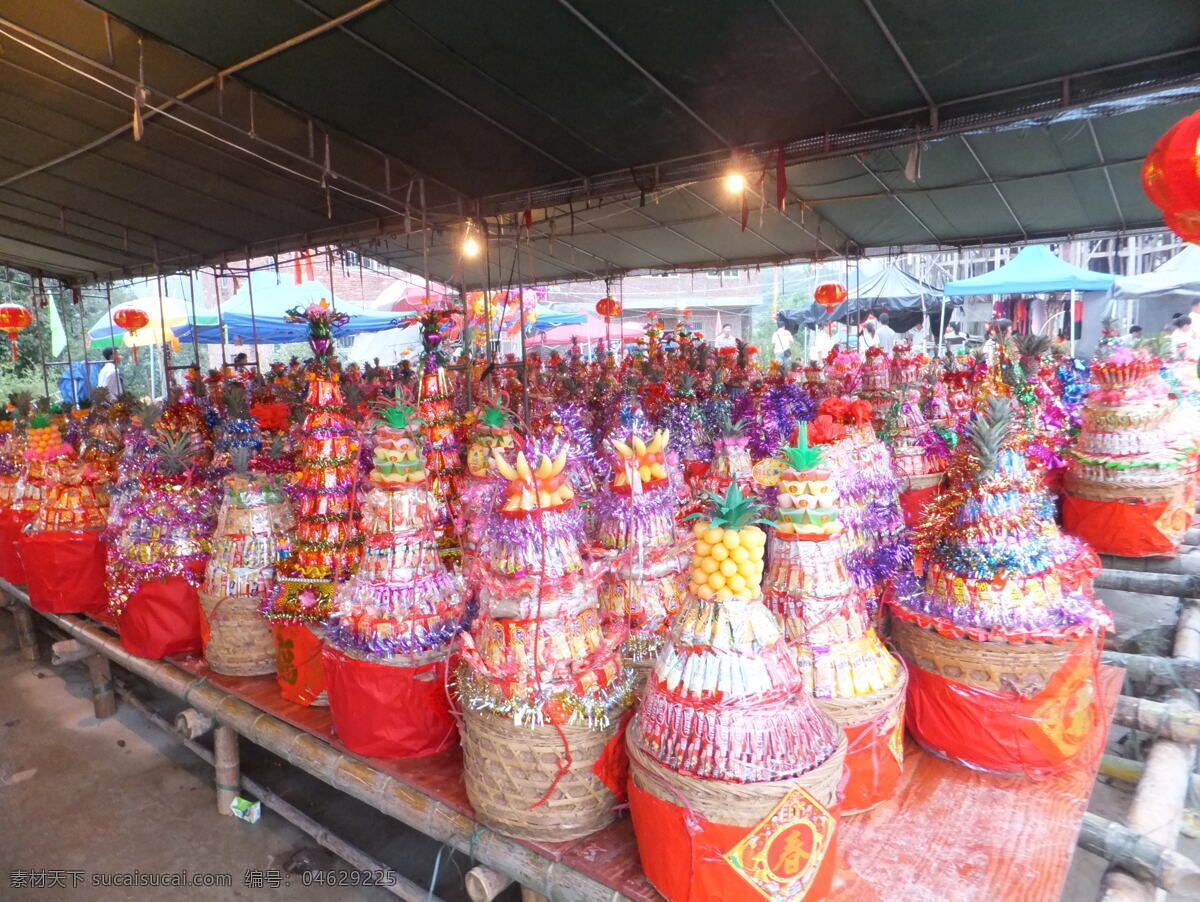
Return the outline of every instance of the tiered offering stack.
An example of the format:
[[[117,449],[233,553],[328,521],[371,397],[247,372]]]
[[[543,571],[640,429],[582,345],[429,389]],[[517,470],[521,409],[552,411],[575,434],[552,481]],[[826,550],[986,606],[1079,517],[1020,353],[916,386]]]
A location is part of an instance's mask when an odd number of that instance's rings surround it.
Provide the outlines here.
[[[167,419],[166,414],[149,432],[148,466],[119,506],[109,508],[107,579],[110,611],[117,617],[122,647],[135,654],[156,659],[170,653],[199,652],[202,647],[200,611],[197,590],[202,582],[214,526],[218,485],[202,471],[211,458],[211,449],[195,432],[182,425],[186,418],[178,414]],[[142,417],[150,420],[153,411],[145,409]]]
[[[765,604],[779,618],[818,706],[845,730],[848,739],[847,778],[841,794],[843,814],[863,811],[880,804],[892,795],[900,777],[903,755],[903,724],[905,671],[881,643],[868,612],[870,594],[854,581],[850,566],[851,540],[839,518],[839,498],[832,472],[822,464],[825,447],[808,445],[806,424],[800,424],[797,444],[783,449],[775,528],[771,532],[770,564],[765,582]]]
[[[442,504],[430,489],[423,451],[423,426],[412,407],[398,401],[379,408],[369,489],[363,507],[364,552],[354,577],[339,587],[327,630],[324,660],[332,718],[339,738],[352,752],[377,757],[414,757],[436,753],[457,744],[458,735],[445,688],[447,660],[451,645],[468,620],[467,591],[461,576],[448,570],[439,553],[436,529]]]
[[[1067,452],[1069,468],[1065,477],[1062,514],[1064,529],[1088,542],[1096,552],[1133,557],[1175,555],[1192,520],[1195,503],[1194,437],[1171,427],[1177,403],[1160,374],[1161,360],[1149,351],[1110,345],[1108,357],[1094,361],[1091,368],[1092,387],[1084,404],[1082,428],[1074,446]]]
[[[333,348],[332,329],[347,319],[321,304],[289,312],[290,319],[308,323],[314,356],[307,373],[306,415],[301,427],[291,491],[296,520],[290,552],[277,566],[275,585],[264,602],[262,613],[273,621],[277,651],[277,678],[283,697],[302,705],[327,704],[321,655],[323,627],[332,610],[336,586],[348,578],[361,553],[362,536],[359,529],[355,496],[358,473],[359,441],[355,422],[347,415]]]
[[[620,648],[626,634],[622,624],[603,624],[593,582],[585,573],[580,547],[582,521],[571,486],[563,477],[567,454],[564,447],[552,459],[547,453],[530,461],[519,451],[513,464],[496,451],[496,468],[507,479],[506,496],[486,526],[487,562],[481,570],[480,616],[463,640],[463,659],[456,682],[464,710],[463,739],[467,794],[481,823],[521,839],[558,841],[584,836],[610,823],[624,787],[619,761],[619,727],[632,699],[632,676],[623,665]]]
[[[892,451],[896,471],[900,481],[900,502],[906,522],[911,528],[919,523],[926,505],[935,498],[945,478],[945,470],[949,463],[950,449],[946,439],[927,420],[920,403],[920,392],[915,388],[907,387],[900,390],[900,396],[890,408],[885,418],[882,432]]]
[[[249,472],[250,445],[242,444],[229,451],[232,472],[223,479],[223,494],[199,600],[203,617],[204,652],[210,668],[219,673],[237,676],[273,674],[277,667],[271,624],[259,614],[260,605],[274,584],[276,563],[288,544],[287,537],[294,525],[290,504],[278,475]]]
[[[994,398],[987,412],[976,418],[952,465],[950,487],[937,502],[921,535],[926,591],[892,603],[892,636],[898,651],[910,663],[907,728],[924,747],[969,766],[994,772],[1040,775],[1062,771],[1083,756],[1100,753],[1102,710],[1096,678],[1102,634],[1112,619],[1092,595],[1092,580],[1098,565],[1095,555],[1076,539],[1062,535],[1052,521],[1044,519],[1036,499],[1037,481],[1028,473],[1008,401]]]
[[[503,486],[507,483],[496,469],[493,449],[497,448],[506,453],[516,446],[518,439],[511,413],[501,405],[484,405],[469,415],[465,471],[458,490],[460,508],[457,514],[457,532],[464,551],[468,554],[463,566],[472,566],[484,560],[482,530],[496,504],[503,494]]]
[[[646,442],[634,435],[628,443],[611,439],[616,475],[599,504],[596,520],[596,541],[600,547],[615,554],[612,567],[601,580],[599,598],[605,616],[625,624],[630,632],[623,649],[626,662],[644,677],[663,642],[671,617],[679,610],[683,597],[687,559],[676,534],[675,495],[666,465],[669,433],[660,429]]]
[[[107,604],[105,581],[106,550],[100,534],[106,525],[108,500],[104,472],[76,458],[75,450],[62,439],[59,426],[38,414],[31,422],[29,443],[25,453],[28,461],[27,488],[37,487],[26,497],[40,499],[17,546],[31,603],[38,610],[54,613],[76,613],[102,610]]]
[[[865,353],[861,370],[861,386],[855,395],[871,403],[876,419],[874,425],[881,426],[883,413],[889,409],[892,399],[892,358],[879,347],[870,347]]]
[[[423,345],[416,403],[417,415],[424,424],[426,466],[429,472],[431,488],[443,504],[438,525],[439,543],[442,555],[447,562],[456,563],[462,558],[449,508],[457,496],[457,482],[463,466],[462,454],[455,431],[460,421],[454,405],[454,389],[445,367],[445,352],[442,347],[442,329],[449,323],[450,314],[444,311],[431,311],[418,317]]]
[[[732,486],[724,497],[712,497],[694,527],[696,540],[689,597],[676,619],[649,680],[640,710],[631,723],[626,741],[631,761],[630,806],[644,870],[651,883],[671,902],[708,898],[739,902],[763,899],[817,899],[828,893],[833,869],[836,798],[846,750],[845,734],[816,706],[774,617],[764,606],[760,589],[765,535],[757,525],[758,506]],[[737,565],[736,592],[721,568],[736,557],[746,559]]]

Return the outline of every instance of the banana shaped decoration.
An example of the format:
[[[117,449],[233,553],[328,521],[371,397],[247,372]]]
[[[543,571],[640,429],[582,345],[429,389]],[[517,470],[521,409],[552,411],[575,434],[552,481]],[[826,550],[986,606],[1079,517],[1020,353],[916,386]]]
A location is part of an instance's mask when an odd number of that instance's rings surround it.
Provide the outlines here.
[[[512,516],[526,515],[538,510],[558,509],[570,503],[575,497],[564,472],[567,461],[566,448],[562,449],[553,459],[543,454],[532,468],[523,451],[518,453],[514,464],[509,464],[498,447],[493,449],[493,459],[497,472],[509,482],[506,491],[506,499],[500,510]]]
[[[612,487],[621,492],[632,492],[637,493],[658,487],[667,481],[668,476],[664,463],[669,437],[669,430],[657,430],[648,443],[635,436],[629,444],[616,439],[609,440],[617,456],[618,469]]]

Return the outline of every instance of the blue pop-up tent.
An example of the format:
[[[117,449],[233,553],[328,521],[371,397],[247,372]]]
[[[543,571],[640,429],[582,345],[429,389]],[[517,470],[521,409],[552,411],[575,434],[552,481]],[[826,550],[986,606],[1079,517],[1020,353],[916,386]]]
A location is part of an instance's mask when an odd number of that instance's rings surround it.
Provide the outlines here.
[[[1024,248],[1010,261],[990,272],[977,276],[946,283],[943,290],[947,297],[987,295],[1030,294],[1075,291],[1105,291],[1111,286],[1115,278],[1112,274],[1091,271],[1069,264],[1051,252],[1047,246],[1037,245]]]

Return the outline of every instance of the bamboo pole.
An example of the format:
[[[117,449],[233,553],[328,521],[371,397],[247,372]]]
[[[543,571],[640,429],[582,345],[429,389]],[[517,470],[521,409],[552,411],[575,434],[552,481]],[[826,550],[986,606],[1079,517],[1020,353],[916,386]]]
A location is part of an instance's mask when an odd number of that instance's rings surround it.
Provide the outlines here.
[[[1102,554],[1099,555],[1103,569],[1124,572],[1135,572],[1161,574],[1200,574],[1200,555],[1182,554],[1171,557],[1155,557],[1133,558]]]
[[[246,790],[255,796],[261,803],[310,836],[313,840],[357,869],[375,873],[391,871],[388,867],[334,834],[274,793],[250,778],[243,775],[242,782]],[[118,686],[117,691],[121,698],[154,725],[175,738],[184,746],[210,765],[214,763],[213,753],[183,733],[176,727],[150,708],[128,689]],[[393,871],[388,878],[394,881],[378,884],[384,889],[407,902],[443,902],[440,898]]]
[[[36,662],[38,658],[38,642],[31,610],[23,604],[18,602],[12,606],[18,643],[22,655],[27,661]]]
[[[1200,689],[1200,661],[1156,656],[1105,651],[1102,656],[1102,663],[1124,668],[1129,678],[1141,682],[1148,682],[1161,687]]]
[[[1132,592],[1142,594],[1189,598],[1200,598],[1200,574],[1160,574],[1121,570],[1103,569],[1095,580],[1095,588]]]
[[[1135,786],[1140,780],[1145,770],[1145,763],[1110,754],[1103,754],[1099,769],[1100,774]],[[1189,791],[1195,796],[1200,796],[1200,775],[1193,774],[1190,780]]]
[[[512,885],[512,880],[505,875],[483,865],[478,865],[467,872],[464,883],[467,894],[472,902],[492,902],[499,894]]]
[[[1106,859],[1141,880],[1146,881],[1173,894],[1191,898],[1200,897],[1200,867],[1185,855],[1154,842],[1122,825],[1089,812],[1084,815],[1079,842],[1083,848]]]
[[[1146,759],[1145,768],[1125,820],[1130,830],[1169,850],[1176,846],[1196,755],[1196,746],[1164,737],[1153,742]],[[1102,880],[1100,902],[1152,902],[1157,894],[1151,882],[1119,868],[1110,868]],[[1200,659],[1200,603],[1188,602],[1181,612],[1175,637],[1174,651],[1177,658],[1194,660]],[[1185,713],[1180,706],[1194,714],[1197,709],[1195,694],[1182,688],[1168,692],[1168,701],[1160,708],[1173,708],[1173,712]],[[1143,700],[1132,700],[1137,706],[1139,715],[1161,713],[1147,707]],[[1123,705],[1118,700],[1118,712]]]
[[[51,666],[60,666],[85,660],[95,654],[95,650],[72,639],[65,639],[52,643],[51,648],[50,662]]]
[[[196,709],[216,718],[259,746],[287,760],[334,787],[493,868],[511,876],[515,882],[556,899],[569,899],[573,902],[631,902],[627,898],[594,879],[494,831],[480,826],[473,819],[435,800],[399,780],[374,769],[361,760],[337,750],[323,740],[302,731],[167,662],[137,657],[123,649],[118,641],[93,624],[71,615],[41,614],[65,632],[85,642],[128,671],[178,697]],[[0,579],[0,588],[19,600],[28,601],[23,591]]]
[[[229,816],[233,814],[231,806],[240,793],[240,768],[237,732],[225,724],[219,724],[214,731],[214,764],[218,814]]]
[[[96,719],[104,719],[112,716],[116,713],[117,705],[113,689],[112,675],[109,660],[101,654],[92,653],[86,660],[90,678],[94,711]]]
[[[1184,743],[1200,743],[1200,715],[1195,706],[1184,699],[1174,699],[1165,703],[1120,696],[1113,722],[1157,737]]]

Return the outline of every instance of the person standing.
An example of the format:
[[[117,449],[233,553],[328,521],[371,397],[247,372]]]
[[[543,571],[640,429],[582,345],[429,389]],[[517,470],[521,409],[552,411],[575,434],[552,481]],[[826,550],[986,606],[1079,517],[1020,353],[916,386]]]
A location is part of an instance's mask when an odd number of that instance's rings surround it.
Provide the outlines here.
[[[118,367],[121,362],[119,351],[112,347],[104,348],[102,353],[105,361],[97,376],[96,388],[105,390],[111,400],[116,398],[123,392],[123,382]]]
[[[791,354],[794,338],[790,330],[786,328],[781,318],[778,322],[778,327],[772,337],[772,346],[774,358],[780,362],[786,370],[790,364],[792,354]]]
[[[890,319],[888,313],[884,312],[878,315],[876,332],[880,349],[890,356],[898,340],[898,334],[891,328],[889,323]]]
[[[863,322],[860,328],[860,345],[864,351],[879,346],[879,338],[877,330],[878,322],[873,318]]]
[[[720,349],[737,347],[737,340],[733,333],[732,324],[726,323],[722,328],[716,339],[715,344],[716,348]]]

